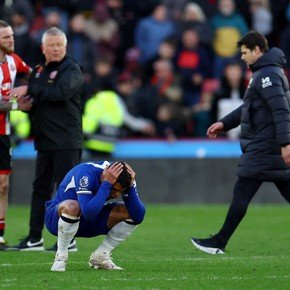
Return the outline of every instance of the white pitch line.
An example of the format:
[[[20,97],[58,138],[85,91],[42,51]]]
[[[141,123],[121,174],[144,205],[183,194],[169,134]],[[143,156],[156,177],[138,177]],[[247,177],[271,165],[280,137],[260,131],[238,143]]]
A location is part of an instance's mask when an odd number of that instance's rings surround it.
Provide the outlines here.
[[[186,277],[188,276],[179,277],[173,278],[175,277],[147,277],[137,278],[115,277],[110,277],[108,278],[100,277],[99,280],[104,281],[137,281],[135,282],[142,281],[178,281],[182,280],[197,281],[201,281],[201,280],[205,281],[210,280],[208,281],[217,280],[225,281],[238,280],[254,280],[257,278],[252,276],[248,276],[250,277],[243,276],[221,277],[217,276],[199,277]],[[30,266],[37,265],[51,265],[51,263],[33,263],[13,264],[9,264],[5,263],[7,264],[0,264],[0,267]],[[276,276],[277,275],[272,275],[270,276],[265,276],[264,278],[268,280],[272,280],[281,279],[289,280],[290,276],[288,275]],[[6,279],[5,282],[17,282],[17,279]],[[74,264],[84,264],[84,262],[76,262],[72,261],[69,263]],[[199,258],[195,258],[196,261],[196,259],[200,260]],[[262,258],[261,256],[257,258]]]
[[[224,257],[216,256],[211,256],[207,257],[198,257],[176,258],[154,259],[138,259],[138,262],[164,262],[185,261],[205,261],[222,260],[243,260],[256,259],[254,260],[263,259],[289,259],[289,256],[258,256],[246,257],[242,257],[222,256]],[[38,263],[19,263],[15,264],[11,263],[6,263],[0,264],[0,267],[12,267],[19,266],[21,267],[26,266],[49,265],[53,262],[51,261],[52,262]],[[88,262],[85,260],[82,262],[72,261],[68,260],[70,264],[82,264]],[[126,259],[126,262],[132,262],[137,261],[134,259],[130,260]]]

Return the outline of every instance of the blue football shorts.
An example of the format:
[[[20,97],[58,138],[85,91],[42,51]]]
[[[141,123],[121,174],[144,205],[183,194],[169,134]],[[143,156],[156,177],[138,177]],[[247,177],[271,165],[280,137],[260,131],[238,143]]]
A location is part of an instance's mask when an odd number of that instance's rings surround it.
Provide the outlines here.
[[[112,202],[107,204],[106,204],[95,218],[94,220],[90,221],[83,218],[83,216],[80,217],[80,221],[79,228],[75,236],[76,237],[93,237],[101,235],[106,235],[110,229],[109,230],[107,226],[107,222],[110,213],[112,209],[118,202]],[[58,231],[58,219],[59,221],[58,208],[60,203],[50,208],[46,209],[45,216],[45,224],[49,232],[57,237]]]

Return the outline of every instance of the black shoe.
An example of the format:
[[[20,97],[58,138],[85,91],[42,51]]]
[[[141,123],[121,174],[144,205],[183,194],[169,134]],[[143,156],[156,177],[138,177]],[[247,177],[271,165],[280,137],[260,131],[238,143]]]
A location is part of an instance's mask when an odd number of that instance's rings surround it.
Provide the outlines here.
[[[76,240],[74,238],[70,243],[69,247],[68,248],[68,252],[76,252],[78,251],[77,246]],[[46,251],[52,251],[56,252],[57,250],[57,243],[56,243],[51,247],[46,249]]]
[[[29,251],[44,251],[43,238],[39,239],[31,238],[29,236],[25,238],[19,241],[21,242],[16,246],[11,247],[8,249],[12,250]]]
[[[5,238],[1,237],[0,242],[0,251],[4,251],[8,249],[10,247],[6,244],[8,243],[3,239]]]
[[[211,238],[202,239],[192,238],[191,239],[192,244],[198,249],[204,252],[211,254],[224,254],[225,252],[225,248],[219,243],[215,237],[211,237]]]

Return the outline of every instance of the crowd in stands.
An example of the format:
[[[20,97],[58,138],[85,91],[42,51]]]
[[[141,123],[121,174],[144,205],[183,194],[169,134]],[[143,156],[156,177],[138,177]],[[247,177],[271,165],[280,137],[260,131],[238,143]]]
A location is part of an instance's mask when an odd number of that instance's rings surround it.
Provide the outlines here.
[[[198,1],[184,0],[92,0],[74,1],[70,0],[54,1],[19,0],[5,5],[5,1],[1,1],[0,18],[7,21],[11,24],[15,34],[15,51],[32,67],[41,61],[42,55],[40,48],[42,34],[47,28],[55,26],[65,31],[68,39],[68,53],[82,65],[86,81],[83,90],[84,119],[86,123],[95,121],[89,117],[95,114],[89,105],[93,99],[99,99],[95,123],[106,119],[106,114],[114,114],[119,127],[117,138],[165,138],[169,140],[206,136],[206,130],[209,125],[240,104],[250,75],[247,69],[240,61],[240,55],[235,42],[251,28],[260,31],[267,37],[270,46],[280,47],[284,52],[288,61],[288,70],[290,65],[290,5],[288,0],[202,0]],[[84,132],[91,133],[90,125],[85,125]],[[234,133],[228,138],[237,138],[238,133]],[[108,95],[111,101],[104,103]],[[113,106],[119,106],[119,111]]]

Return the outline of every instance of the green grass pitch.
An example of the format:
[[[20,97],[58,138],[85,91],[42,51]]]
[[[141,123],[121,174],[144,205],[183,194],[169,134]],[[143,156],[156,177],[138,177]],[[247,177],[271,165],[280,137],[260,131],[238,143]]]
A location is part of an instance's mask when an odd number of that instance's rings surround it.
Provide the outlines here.
[[[224,219],[227,209],[226,205],[148,205],[145,221],[124,243],[114,250],[113,257],[116,264],[124,267],[125,271],[109,271],[89,269],[87,264],[90,254],[99,244],[103,237],[87,239],[77,239],[79,252],[70,254],[66,272],[60,273],[51,272],[50,268],[54,257],[54,253],[44,252],[0,252],[0,288],[7,289],[126,289],[263,289],[290,289],[290,214],[288,205],[251,205],[245,218],[227,246],[226,255],[209,255],[195,249],[188,239],[193,235],[200,237],[206,237],[218,230]],[[29,211],[28,207],[9,206],[6,237],[10,244],[17,244],[19,239],[27,233],[28,217]],[[45,231],[44,235],[46,248],[55,242],[55,238]]]

